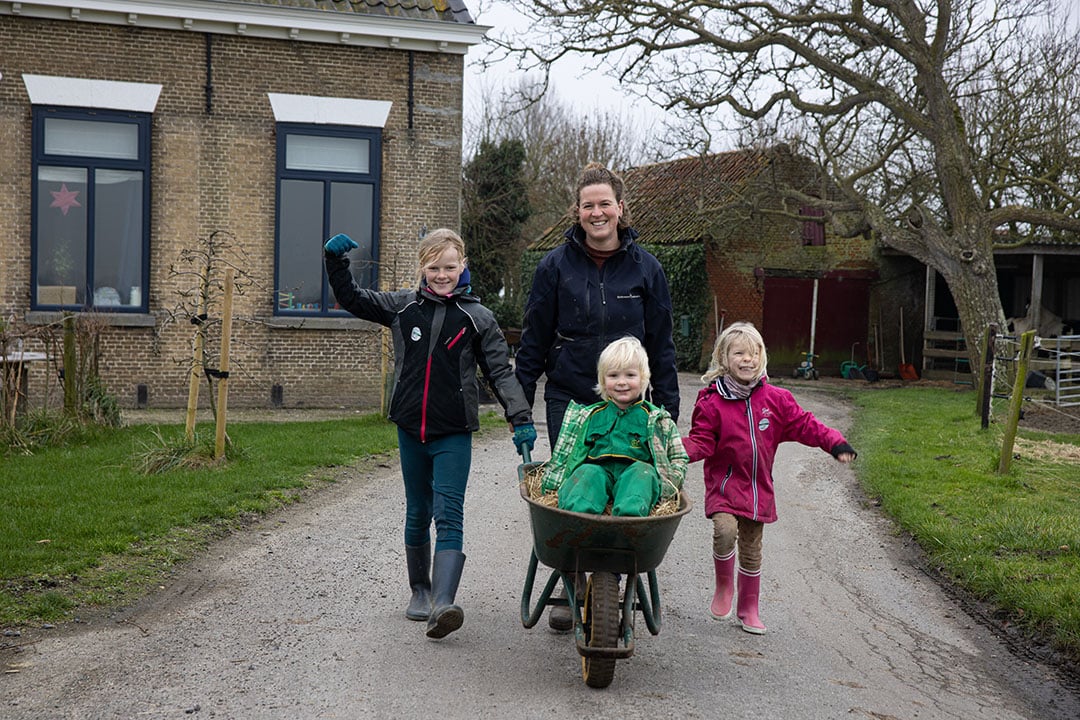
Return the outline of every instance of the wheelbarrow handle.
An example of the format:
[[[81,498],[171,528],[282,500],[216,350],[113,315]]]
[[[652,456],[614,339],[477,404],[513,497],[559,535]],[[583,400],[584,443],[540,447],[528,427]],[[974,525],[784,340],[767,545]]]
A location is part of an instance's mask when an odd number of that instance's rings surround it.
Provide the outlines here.
[[[531,450],[527,446],[523,446],[520,448],[523,461],[523,464],[527,464],[531,462]]]

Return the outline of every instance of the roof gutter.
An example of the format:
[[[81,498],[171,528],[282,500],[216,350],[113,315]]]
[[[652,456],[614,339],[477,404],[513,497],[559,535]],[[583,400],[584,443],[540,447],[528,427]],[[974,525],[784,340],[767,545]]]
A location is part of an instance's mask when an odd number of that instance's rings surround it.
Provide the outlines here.
[[[0,14],[35,18],[195,32],[330,44],[434,52],[464,55],[471,46],[481,43],[490,26],[409,18],[382,17],[376,15],[273,6],[264,6],[240,2],[223,2],[122,0],[31,0],[27,2],[0,2]]]

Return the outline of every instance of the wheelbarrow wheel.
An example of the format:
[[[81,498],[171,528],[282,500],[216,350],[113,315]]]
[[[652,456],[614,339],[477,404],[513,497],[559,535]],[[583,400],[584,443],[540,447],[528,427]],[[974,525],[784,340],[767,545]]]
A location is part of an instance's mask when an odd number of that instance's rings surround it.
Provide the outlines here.
[[[583,621],[585,638],[589,647],[615,648],[618,642],[620,626],[620,610],[618,577],[614,574],[605,572],[595,572],[590,576],[585,593],[583,608]],[[582,656],[583,677],[587,686],[594,688],[605,688],[610,685],[614,677],[616,658]]]

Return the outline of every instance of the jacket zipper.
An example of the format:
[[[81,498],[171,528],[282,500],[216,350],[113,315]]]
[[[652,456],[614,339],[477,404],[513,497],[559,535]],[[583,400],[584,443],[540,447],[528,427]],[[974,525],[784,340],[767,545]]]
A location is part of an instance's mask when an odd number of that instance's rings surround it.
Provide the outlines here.
[[[424,386],[422,396],[421,422],[420,425],[420,439],[422,443],[426,441],[426,424],[428,408],[429,394],[432,359],[429,355],[426,365],[425,370]]]
[[[465,334],[466,328],[462,327],[455,337],[448,342],[446,346],[448,350],[452,348],[460,338]]]
[[[757,520],[759,516],[758,483],[758,475],[757,471],[758,461],[757,443],[751,403],[749,398],[745,401],[750,443],[751,441],[752,459],[750,484],[752,489],[753,507],[753,520]]]
[[[606,341],[606,296],[604,278],[604,268],[602,267],[598,269],[598,274],[600,278],[599,286],[601,305],[601,333],[600,337],[602,342]]]

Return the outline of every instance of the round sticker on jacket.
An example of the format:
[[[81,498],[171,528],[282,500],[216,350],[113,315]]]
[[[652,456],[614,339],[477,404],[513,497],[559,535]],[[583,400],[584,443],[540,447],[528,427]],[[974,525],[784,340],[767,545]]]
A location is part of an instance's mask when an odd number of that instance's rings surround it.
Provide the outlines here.
[[[411,332],[411,340],[415,342],[420,340],[422,336],[422,333],[419,327],[414,326]]]
[[[769,419],[767,418],[761,418],[758,423],[758,430],[763,431],[767,430],[770,424]]]

